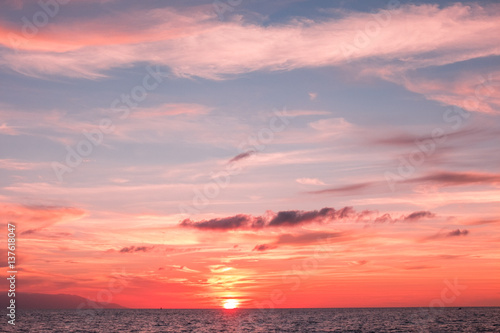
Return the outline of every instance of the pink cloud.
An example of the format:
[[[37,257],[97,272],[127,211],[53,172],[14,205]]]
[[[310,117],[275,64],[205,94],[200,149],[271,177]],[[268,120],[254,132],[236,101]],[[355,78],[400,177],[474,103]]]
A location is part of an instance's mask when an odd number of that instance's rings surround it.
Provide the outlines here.
[[[434,5],[405,5],[390,12],[390,23],[379,23],[379,29],[363,43],[356,43],[356,37],[364,32],[367,22],[378,24],[372,14],[347,12],[339,19],[332,19],[319,22],[298,19],[281,25],[262,26],[241,21],[219,22],[216,17],[199,10],[187,12],[176,12],[169,8],[136,13],[132,19],[136,22],[133,27],[145,27],[132,34],[121,22],[119,16],[74,24],[69,23],[53,27],[48,42],[61,44],[65,53],[49,52],[3,52],[0,62],[13,69],[28,75],[52,74],[93,78],[102,76],[107,69],[126,66],[138,62],[151,62],[169,66],[177,76],[198,76],[213,79],[221,79],[228,75],[260,70],[289,70],[297,68],[344,64],[348,61],[373,57],[383,61],[404,60],[404,68],[415,68],[446,64],[474,58],[500,54],[500,46],[495,42],[500,20],[500,10],[496,4],[485,7],[456,4],[444,8]],[[76,28],[87,33],[73,34]],[[107,37],[102,37],[101,30],[107,30]],[[354,51],[346,53],[340,46]]]
[[[297,181],[296,182],[300,184],[307,185],[325,185],[325,183],[320,180],[316,178],[299,178],[295,180]]]
[[[463,73],[452,80],[448,79],[430,79],[423,77],[413,78],[407,75],[403,81],[403,85],[409,90],[424,95],[427,99],[437,101],[447,105],[452,105],[470,111],[499,114],[500,112],[500,71],[491,71],[485,76],[475,73]],[[396,83],[399,80],[395,79]]]

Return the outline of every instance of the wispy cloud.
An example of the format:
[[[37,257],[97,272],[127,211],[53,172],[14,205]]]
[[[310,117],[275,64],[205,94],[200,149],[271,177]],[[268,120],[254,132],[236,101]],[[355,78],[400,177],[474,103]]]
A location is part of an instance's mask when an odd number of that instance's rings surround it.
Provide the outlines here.
[[[424,241],[429,240],[444,239],[465,236],[469,235],[469,230],[465,229],[456,229],[456,230],[445,232],[440,232],[434,235],[424,238]]]
[[[71,207],[48,206],[38,205],[20,205],[16,204],[0,203],[0,219],[6,223],[10,221],[17,223],[21,231],[26,231],[26,234],[34,233],[35,231],[39,231],[57,223],[70,221],[80,219],[89,214],[84,210],[79,208]]]
[[[197,76],[214,79],[220,79],[229,74],[236,74],[259,70],[289,70],[297,68],[344,64],[348,61],[375,57],[382,61],[405,59],[404,65],[407,69],[445,64],[474,58],[500,54],[500,50],[495,40],[500,15],[496,5],[485,6],[455,4],[441,8],[437,5],[405,5],[393,11],[390,24],[381,28],[379,34],[363,47],[359,47],[347,58],[340,45],[352,45],[358,32],[373,17],[368,13],[344,12],[342,18],[328,19],[317,22],[298,18],[292,22],[277,25],[263,26],[242,21],[219,22],[214,14],[210,17],[202,10],[179,11],[168,8],[140,12],[131,17],[135,23],[125,22],[120,15],[75,23],[71,25],[54,25],[50,31],[36,38],[19,53],[3,51],[0,60],[2,64],[27,75],[40,75],[51,74],[94,78],[105,75],[105,71],[114,67],[124,67],[137,62],[153,62],[168,66],[179,76]],[[108,31],[114,38],[102,37],[102,30]],[[129,25],[140,28],[131,33]],[[4,38],[1,42],[8,47],[9,42]],[[73,34],[76,29],[85,33]],[[49,52],[57,48],[61,53]],[[420,29],[408,28],[416,26]]]
[[[471,172],[448,172],[437,172],[429,174],[425,176],[413,178],[403,182],[410,183],[422,183],[429,182],[439,184],[443,186],[456,186],[465,185],[484,184],[488,185],[500,182],[500,174],[489,173]]]
[[[295,180],[297,181],[296,182],[300,184],[307,185],[324,185],[326,184],[317,178],[299,178]]]
[[[257,245],[251,250],[254,251],[261,251],[261,252],[277,248],[277,246],[268,244],[259,244],[261,245]]]
[[[251,151],[244,152],[237,155],[232,158],[227,162],[229,163],[233,163],[247,158],[255,154],[255,151],[251,150]]]

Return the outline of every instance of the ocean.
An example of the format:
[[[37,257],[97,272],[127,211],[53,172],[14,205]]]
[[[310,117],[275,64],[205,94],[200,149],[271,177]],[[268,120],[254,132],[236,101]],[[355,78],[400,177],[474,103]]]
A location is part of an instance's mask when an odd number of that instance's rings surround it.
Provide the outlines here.
[[[15,328],[5,322],[1,327],[1,332],[104,332],[108,333],[117,332],[271,332],[434,332],[500,332],[500,308],[482,307],[484,308],[381,308],[317,309],[277,309],[271,310],[245,309],[223,310],[197,310],[123,309],[117,310],[111,309],[94,311],[88,310],[42,310],[20,311],[16,314],[16,324]]]

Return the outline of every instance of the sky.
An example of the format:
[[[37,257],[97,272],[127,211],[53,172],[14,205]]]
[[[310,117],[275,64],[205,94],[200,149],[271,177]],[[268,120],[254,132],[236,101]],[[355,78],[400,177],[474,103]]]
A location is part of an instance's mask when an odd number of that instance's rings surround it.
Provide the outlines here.
[[[3,0],[0,13],[0,224],[15,223],[17,230],[18,290],[29,293],[70,294],[136,308],[220,308],[226,304],[247,308],[450,306],[500,306],[499,258],[500,224],[500,42],[500,5],[495,1],[458,2],[247,0],[196,1],[66,0]],[[2,267],[6,268],[6,245],[0,249]]]

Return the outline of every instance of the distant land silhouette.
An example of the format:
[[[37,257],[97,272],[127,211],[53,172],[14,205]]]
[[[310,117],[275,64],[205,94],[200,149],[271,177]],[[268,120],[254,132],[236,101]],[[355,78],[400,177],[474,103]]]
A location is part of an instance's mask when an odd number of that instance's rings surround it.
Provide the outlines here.
[[[43,309],[100,309],[123,309],[127,308],[118,304],[112,303],[95,302],[86,298],[74,295],[66,294],[52,294],[30,293],[16,293],[15,301],[16,309],[24,310]],[[7,306],[10,300],[6,293],[2,293],[0,299],[2,306]]]

